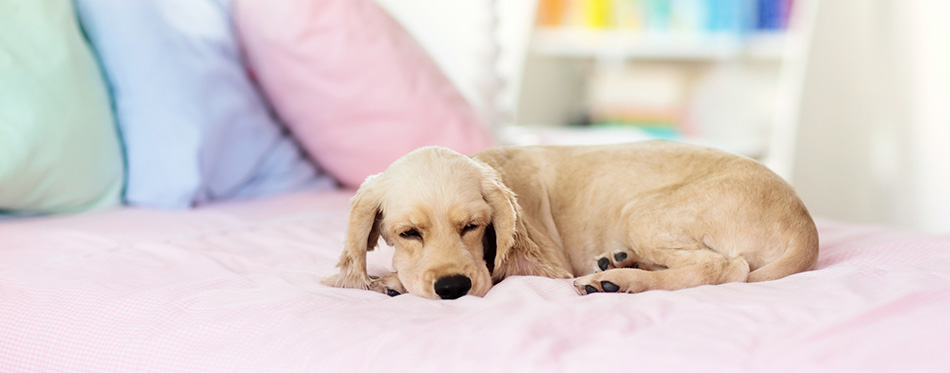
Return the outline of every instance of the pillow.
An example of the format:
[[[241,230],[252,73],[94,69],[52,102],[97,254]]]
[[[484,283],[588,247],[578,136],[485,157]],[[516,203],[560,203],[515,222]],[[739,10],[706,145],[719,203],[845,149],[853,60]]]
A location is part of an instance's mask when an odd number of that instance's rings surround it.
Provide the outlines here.
[[[119,205],[123,171],[122,157],[105,85],[95,61],[83,39],[76,21],[71,0],[9,0],[0,2],[0,215],[76,212]]]
[[[244,43],[249,62],[280,117],[285,121],[311,156],[345,186],[356,187],[369,175],[382,171],[394,160],[420,146],[441,145],[469,155],[492,144],[485,128],[464,98],[406,31],[383,10],[370,0],[236,0],[235,15],[239,35]]]
[[[238,44],[232,30],[230,2],[225,0],[77,0],[79,15],[87,35],[100,58],[112,89],[117,118],[126,149],[128,168],[128,182],[125,198],[129,204],[151,207],[180,208],[217,200],[260,196],[312,187],[325,188],[333,185],[328,177],[318,177],[318,172],[304,157],[301,151],[275,120],[247,74]]]

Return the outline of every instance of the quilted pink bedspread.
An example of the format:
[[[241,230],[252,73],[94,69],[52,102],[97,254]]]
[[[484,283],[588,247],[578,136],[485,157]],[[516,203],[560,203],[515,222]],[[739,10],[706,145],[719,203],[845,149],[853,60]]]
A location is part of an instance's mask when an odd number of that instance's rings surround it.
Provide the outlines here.
[[[183,213],[128,209],[88,215],[0,223],[0,371],[413,371],[592,371],[599,368],[627,371],[950,371],[950,240],[873,227],[820,222],[821,252],[818,270],[767,283],[738,283],[673,291],[653,291],[634,295],[601,293],[585,297],[576,295],[569,281],[530,277],[507,278],[482,298],[468,296],[452,301],[434,301],[406,295],[391,298],[383,294],[321,286],[318,278],[333,273],[345,226],[348,192],[295,195],[260,201],[220,205]],[[369,255],[371,272],[384,272],[392,249],[385,248]]]

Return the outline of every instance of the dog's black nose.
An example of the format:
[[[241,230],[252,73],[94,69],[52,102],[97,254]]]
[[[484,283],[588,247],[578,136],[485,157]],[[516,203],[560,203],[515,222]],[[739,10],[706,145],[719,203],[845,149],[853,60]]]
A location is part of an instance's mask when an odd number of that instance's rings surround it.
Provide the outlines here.
[[[434,287],[435,292],[443,299],[456,299],[465,295],[471,288],[471,280],[467,277],[463,275],[454,275],[441,278],[436,281]]]

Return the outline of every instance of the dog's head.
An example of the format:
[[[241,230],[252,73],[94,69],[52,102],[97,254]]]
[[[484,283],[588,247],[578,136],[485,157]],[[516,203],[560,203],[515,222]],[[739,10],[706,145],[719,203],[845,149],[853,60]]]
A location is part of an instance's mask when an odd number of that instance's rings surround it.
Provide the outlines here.
[[[352,200],[345,246],[338,265],[340,273],[324,280],[325,284],[340,287],[371,289],[382,291],[366,272],[366,251],[374,249],[380,236],[395,249],[393,264],[402,286],[410,293],[429,298],[454,299],[467,294],[482,296],[492,287],[492,269],[503,259],[514,243],[518,208],[514,193],[503,184],[497,171],[483,163],[444,148],[426,147],[412,152],[393,163],[387,170],[366,180]]]

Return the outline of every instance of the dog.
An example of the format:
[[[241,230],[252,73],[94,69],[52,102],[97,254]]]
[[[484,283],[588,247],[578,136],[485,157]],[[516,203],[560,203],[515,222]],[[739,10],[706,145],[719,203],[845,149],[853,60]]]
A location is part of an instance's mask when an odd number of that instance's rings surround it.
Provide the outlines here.
[[[335,287],[367,289],[391,295],[409,293],[432,299],[454,299],[466,295],[484,296],[494,284],[510,276],[576,277],[573,284],[580,295],[602,292],[636,293],[651,290],[673,290],[726,283],[768,281],[815,268],[818,252],[818,229],[805,206],[789,184],[757,161],[721,151],[687,144],[659,141],[597,146],[532,146],[489,149],[470,157],[439,147],[420,148],[393,162],[384,172],[367,178],[352,199],[343,252],[338,263],[339,273],[321,281]],[[393,272],[377,278],[366,274],[366,253],[376,246],[380,237],[394,249]]]

